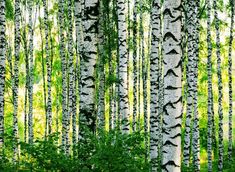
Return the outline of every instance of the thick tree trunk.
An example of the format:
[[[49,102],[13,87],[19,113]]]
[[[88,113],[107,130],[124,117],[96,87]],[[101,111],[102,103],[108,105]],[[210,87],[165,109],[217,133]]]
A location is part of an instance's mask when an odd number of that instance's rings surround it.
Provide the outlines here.
[[[84,48],[83,46],[84,51],[81,57],[81,63],[80,67],[81,73],[81,80],[80,101],[80,133],[81,138],[86,139],[84,138],[85,132],[85,128],[87,127],[89,131],[93,133],[95,132],[96,122],[95,96],[95,68],[97,61],[97,57],[98,51],[97,46],[98,42],[97,38],[98,30],[99,0],[90,0],[89,1],[85,1],[84,14]]]
[[[181,170],[181,134],[182,112],[182,85],[181,81],[182,75],[182,66],[181,68],[182,57],[181,40],[182,42],[181,33],[181,16],[182,14],[181,9],[182,7],[181,0],[177,0],[173,1],[169,0],[165,0],[163,3],[163,44],[164,76],[164,104],[163,108],[164,112],[163,117],[163,139],[162,162],[162,171],[172,171],[177,172]]]

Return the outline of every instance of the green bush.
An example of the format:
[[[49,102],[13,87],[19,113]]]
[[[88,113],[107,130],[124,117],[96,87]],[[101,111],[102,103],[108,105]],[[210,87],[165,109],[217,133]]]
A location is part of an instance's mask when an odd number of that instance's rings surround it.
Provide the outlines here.
[[[149,171],[149,163],[145,159],[145,155],[146,151],[144,145],[144,134],[139,132],[128,135],[124,135],[117,131],[112,131],[108,132],[102,131],[99,133],[99,137],[92,134],[86,135],[86,139],[80,141],[70,149],[73,155],[67,156],[62,152],[62,148],[60,144],[58,144],[59,140],[58,134],[53,134],[49,136],[44,140],[36,140],[33,145],[21,142],[20,144],[21,150],[21,154],[19,162],[15,165],[12,164],[10,155],[13,153],[6,154],[5,158],[1,161],[0,166],[1,171],[10,171],[14,169],[20,171],[63,171],[67,172],[80,171],[84,172],[89,171],[95,171],[99,172],[101,171],[108,172],[129,171],[127,172]],[[6,147],[6,151],[9,151],[10,147]]]

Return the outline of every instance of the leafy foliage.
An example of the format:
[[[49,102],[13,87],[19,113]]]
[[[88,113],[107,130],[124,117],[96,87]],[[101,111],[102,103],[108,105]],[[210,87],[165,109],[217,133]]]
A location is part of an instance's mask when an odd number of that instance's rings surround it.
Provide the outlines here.
[[[12,0],[6,0],[6,18],[9,20],[13,20],[14,18],[14,13],[13,15],[14,12]]]
[[[59,140],[59,133],[55,133],[49,136],[44,140],[36,140],[33,146],[23,142],[20,143],[21,151],[21,156],[20,161],[16,167],[11,163],[11,159],[10,155],[12,155],[10,146],[6,147],[5,153],[7,152],[0,164],[0,169],[5,170],[17,169],[18,170],[36,170],[41,171],[45,170],[58,171],[109,171],[111,172],[126,171],[126,170],[135,172],[142,171],[149,171],[149,164],[145,160],[144,134],[139,132],[128,135],[122,135],[118,130],[114,130],[109,133],[102,131],[99,133],[99,137],[95,136],[92,134],[88,135],[86,139],[79,141],[77,145],[73,146],[74,152],[77,152],[72,156],[66,156],[62,151],[60,144],[58,144]],[[11,140],[11,138],[6,136],[7,140]]]

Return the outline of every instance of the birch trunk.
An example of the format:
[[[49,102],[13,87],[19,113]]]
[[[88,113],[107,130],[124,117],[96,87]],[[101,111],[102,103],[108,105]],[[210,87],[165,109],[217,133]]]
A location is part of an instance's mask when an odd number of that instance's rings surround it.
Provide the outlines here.
[[[182,7],[181,0],[172,1],[170,0],[165,0],[163,3],[163,45],[164,77],[164,104],[163,108],[164,112],[163,117],[163,134],[162,167],[162,171],[172,171],[176,172],[181,171],[181,134],[182,112],[182,85],[181,81],[182,75],[182,69],[181,65],[182,59],[182,50],[180,44],[182,40],[181,33],[181,16],[182,14],[181,9]]]

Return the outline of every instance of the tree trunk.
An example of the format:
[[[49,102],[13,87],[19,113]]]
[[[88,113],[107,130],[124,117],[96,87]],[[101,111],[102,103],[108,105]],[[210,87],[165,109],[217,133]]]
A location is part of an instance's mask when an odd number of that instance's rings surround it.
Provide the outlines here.
[[[80,96],[77,96],[78,95],[80,95],[80,87],[81,89],[80,80],[80,66],[82,53],[83,41],[84,41],[83,38],[82,21],[82,10],[83,12],[82,4],[81,0],[75,0],[74,4],[75,6],[74,10],[75,8],[74,14],[75,20],[76,38],[76,45],[77,61],[77,71],[76,69],[77,79],[75,85],[77,84],[77,93],[75,94],[76,96],[77,98],[76,102],[79,102]],[[77,134],[76,138],[79,134],[79,130],[76,126],[77,130]],[[77,110],[77,107],[76,108]]]
[[[99,84],[98,97],[98,101],[97,118],[97,125],[99,130],[103,130],[105,127],[105,65],[104,67],[105,59],[104,49],[105,39],[105,28],[104,9],[104,5],[102,1],[100,1],[100,4],[99,9],[100,7],[99,14],[99,36],[98,34],[99,40],[99,70],[98,68],[99,74]],[[110,107],[111,109],[111,106]]]
[[[137,75],[137,7],[138,3],[137,0],[135,0],[134,3],[133,23],[133,115],[132,130],[135,132],[137,129],[137,109],[138,105],[137,104],[137,84],[138,80]]]
[[[159,135],[160,131],[159,130],[160,120],[159,122],[158,104],[158,93],[159,85],[158,81],[159,77],[159,66],[160,50],[159,45],[160,47],[160,37],[161,33],[160,20],[160,12],[161,4],[160,0],[154,0],[152,6],[151,16],[152,28],[151,44],[150,65],[150,117],[150,150],[151,170],[154,172],[158,171],[158,166],[157,159],[158,155]]]
[[[0,27],[0,152],[0,161],[2,158],[2,151],[4,140],[4,102],[5,83],[5,76],[6,58],[6,38],[5,34],[6,30],[6,16],[5,18],[6,10],[6,6],[5,1],[1,1],[0,4],[0,22],[1,20]]]
[[[118,34],[119,54],[119,67],[118,65],[119,70],[118,74],[119,82],[119,103],[120,107],[119,108],[121,120],[122,128],[122,132],[128,134],[130,130],[129,117],[129,110],[128,91],[128,77],[127,72],[128,67],[127,60],[127,43],[126,39],[127,35],[127,31],[125,17],[125,4],[124,0],[117,0],[117,5],[118,25]]]
[[[215,0],[213,2],[215,20],[216,38],[216,48],[217,64],[217,68],[218,86],[218,105],[219,123],[219,129],[218,133],[219,133],[218,137],[219,141],[219,148],[218,171],[221,172],[223,169],[223,154],[224,150],[223,145],[223,108],[222,104],[223,94],[223,87],[221,69],[221,64],[220,45],[220,36],[219,25],[219,21],[217,9],[217,1]]]
[[[208,51],[207,62],[208,80],[208,107],[207,112],[208,116],[208,120],[207,141],[207,145],[208,163],[208,172],[212,172],[212,144],[213,136],[212,132],[213,122],[212,118],[213,114],[213,101],[212,82],[212,64],[211,60],[212,56],[212,51],[211,32],[211,5],[210,0],[207,0],[207,41]]]
[[[45,35],[46,44],[45,47],[46,60],[47,72],[47,103],[46,114],[47,118],[48,132],[47,134],[51,134],[52,130],[52,110],[51,93],[51,73],[52,71],[50,62],[51,62],[49,51],[49,29],[48,12],[48,4],[47,0],[43,0],[44,17],[44,21],[45,31],[44,29]]]
[[[30,34],[29,41],[29,83],[28,92],[29,104],[28,121],[28,141],[30,145],[31,143],[32,145],[34,136],[33,133],[33,38],[34,34],[33,27],[33,22],[32,18],[33,14],[32,12],[33,8],[33,3],[30,1],[28,5],[29,5],[29,36]]]
[[[99,1],[97,0],[93,0],[89,1],[85,1],[84,14],[84,45],[83,49],[84,51],[81,57],[81,63],[80,68],[81,72],[81,76],[80,105],[80,137],[84,139],[85,132],[85,128],[83,127],[87,127],[90,132],[94,133],[95,131],[96,116],[95,101],[95,68],[97,60],[98,49],[97,48],[98,41],[97,39],[98,29]]]
[[[19,78],[19,67],[20,49],[20,2],[19,0],[15,0],[15,40],[15,54],[14,71],[14,75],[13,80],[14,78],[13,85],[13,104],[14,108],[13,115],[13,135],[14,139],[13,148],[14,155],[13,156],[13,163],[17,163],[15,162],[17,161],[19,156],[18,145],[18,96]]]
[[[59,3],[59,10],[58,15],[60,23],[59,28],[60,26],[60,32],[59,30],[60,38],[60,53],[61,63],[62,81],[62,148],[65,153],[66,149],[66,133],[68,121],[67,122],[68,118],[67,99],[67,67],[65,45],[65,40],[64,27],[65,23],[64,12],[64,0],[60,0]]]
[[[232,98],[233,94],[232,87],[232,52],[233,34],[234,16],[234,1],[232,0],[230,1],[231,9],[231,24],[230,31],[229,48],[228,61],[229,69],[228,67],[229,83],[229,130],[228,134],[229,138],[228,153],[228,157],[229,161],[232,161],[232,155],[233,139],[232,132],[233,128],[232,123],[233,123],[232,119],[233,115],[233,102]]]
[[[195,8],[194,8],[196,15],[195,13],[194,26],[194,41],[195,39],[194,48],[194,67],[193,65],[194,73],[194,98],[193,105],[194,113],[193,122],[192,141],[193,163],[195,172],[199,172],[200,170],[200,145],[199,136],[200,138],[199,129],[199,125],[198,106],[198,71],[199,53],[199,37],[200,27],[199,14],[200,2],[198,1],[196,1]]]
[[[181,81],[182,75],[182,66],[181,68],[182,57],[181,40],[182,42],[181,33],[181,16],[182,14],[181,9],[182,7],[181,0],[172,1],[170,0],[165,0],[163,3],[163,44],[164,76],[164,104],[163,108],[164,112],[163,117],[163,138],[162,171],[172,171],[176,172],[181,170],[181,134],[182,112],[182,85]]]
[[[74,117],[73,111],[74,112],[73,106],[75,89],[74,78],[75,80],[74,73],[74,61],[73,42],[73,28],[72,19],[73,21],[72,14],[72,1],[70,0],[68,0],[68,51],[69,55],[68,64],[68,79],[69,77],[68,84],[69,85],[68,92],[69,90],[68,97],[68,111],[66,129],[66,154],[69,155],[69,134],[71,117]]]
[[[41,43],[41,62],[42,72],[43,88],[43,96],[45,116],[46,117],[45,122],[45,127],[44,138],[46,139],[48,128],[48,119],[46,113],[47,115],[47,108],[46,93],[46,89],[45,74],[45,68],[44,63],[45,65],[44,58],[44,46],[43,35],[42,31],[43,33],[42,24],[40,20],[39,23],[40,21],[39,26],[40,31]],[[40,13],[41,9],[40,7],[42,6],[39,6],[39,15]]]
[[[186,76],[187,80],[187,109],[186,113],[185,130],[184,142],[183,157],[183,162],[185,166],[189,167],[190,159],[191,136],[191,121],[193,112],[193,108],[194,88],[194,73],[195,53],[194,45],[196,42],[194,35],[195,20],[196,16],[196,11],[194,10],[196,7],[196,2],[192,0],[190,0],[185,3],[186,5],[186,17],[187,15],[186,23],[187,27],[186,25],[187,32],[186,30],[187,38],[187,53],[188,59]]]

